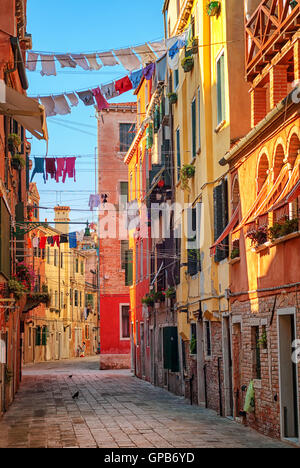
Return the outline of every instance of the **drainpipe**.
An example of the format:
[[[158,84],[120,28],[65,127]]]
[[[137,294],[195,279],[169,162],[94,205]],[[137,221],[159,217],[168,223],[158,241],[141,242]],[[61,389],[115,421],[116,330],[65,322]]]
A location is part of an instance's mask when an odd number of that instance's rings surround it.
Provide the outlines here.
[[[24,64],[21,50],[18,38],[16,37],[11,37],[10,40],[12,48],[14,52],[14,67],[10,70],[6,70],[5,74],[9,74],[15,72],[17,69],[20,78],[21,84],[23,89],[26,90],[29,88],[29,85]]]

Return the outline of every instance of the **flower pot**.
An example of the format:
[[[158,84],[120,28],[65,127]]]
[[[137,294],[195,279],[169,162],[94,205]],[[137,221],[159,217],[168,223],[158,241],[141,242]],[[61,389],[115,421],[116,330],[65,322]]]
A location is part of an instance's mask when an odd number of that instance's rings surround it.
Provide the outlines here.
[[[194,61],[193,57],[189,57],[184,59],[183,59],[182,63],[182,67],[185,73],[191,72],[194,66]]]
[[[220,1],[212,1],[208,3],[207,8],[207,12],[208,16],[216,16],[219,14],[221,6]]]
[[[169,101],[171,105],[176,104],[178,99],[177,94],[175,93],[170,95],[169,96]]]

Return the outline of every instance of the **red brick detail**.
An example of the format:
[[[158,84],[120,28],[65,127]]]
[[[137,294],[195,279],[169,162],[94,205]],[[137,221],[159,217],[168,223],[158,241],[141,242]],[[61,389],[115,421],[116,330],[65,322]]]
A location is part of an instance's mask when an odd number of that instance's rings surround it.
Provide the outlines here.
[[[285,65],[277,65],[271,68],[270,75],[270,108],[272,109],[287,96],[288,92],[288,86],[287,71],[288,67]]]
[[[254,127],[266,116],[267,112],[267,89],[265,88],[256,88],[251,91],[251,122],[252,128]]]
[[[295,81],[296,81],[300,80],[300,40],[298,39],[294,46],[294,77]]]

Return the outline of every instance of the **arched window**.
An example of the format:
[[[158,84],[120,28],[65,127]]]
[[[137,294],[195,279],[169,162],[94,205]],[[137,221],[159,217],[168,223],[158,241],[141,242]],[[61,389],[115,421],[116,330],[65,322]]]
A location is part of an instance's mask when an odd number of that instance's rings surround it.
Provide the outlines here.
[[[232,186],[232,212],[234,213],[240,202],[240,197],[239,182],[238,177],[237,175],[234,179]]]
[[[263,154],[260,158],[258,166],[257,177],[257,192],[258,194],[261,190],[268,176],[269,167],[269,163],[268,158],[266,154]]]
[[[288,154],[288,161],[291,165],[293,167],[300,151],[300,142],[299,137],[295,134],[293,134],[290,140]]]
[[[285,157],[283,145],[279,144],[276,149],[276,151],[274,157],[274,162],[273,166],[274,172],[274,182],[276,181],[284,165],[284,161]]]

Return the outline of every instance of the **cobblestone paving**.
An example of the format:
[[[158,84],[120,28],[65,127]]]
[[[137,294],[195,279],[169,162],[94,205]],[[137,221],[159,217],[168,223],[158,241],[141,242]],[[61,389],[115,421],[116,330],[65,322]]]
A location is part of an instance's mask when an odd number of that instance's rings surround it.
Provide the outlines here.
[[[285,448],[289,446],[262,436],[251,430],[228,420],[220,418],[213,412],[188,405],[183,399],[135,378],[127,371],[98,371],[98,358],[85,358],[87,359],[40,364],[24,369],[22,385],[13,404],[0,422],[0,448],[66,448],[70,447],[89,448],[212,448],[232,447],[237,448],[259,447],[264,448]],[[79,390],[79,399],[75,401],[71,397]]]

